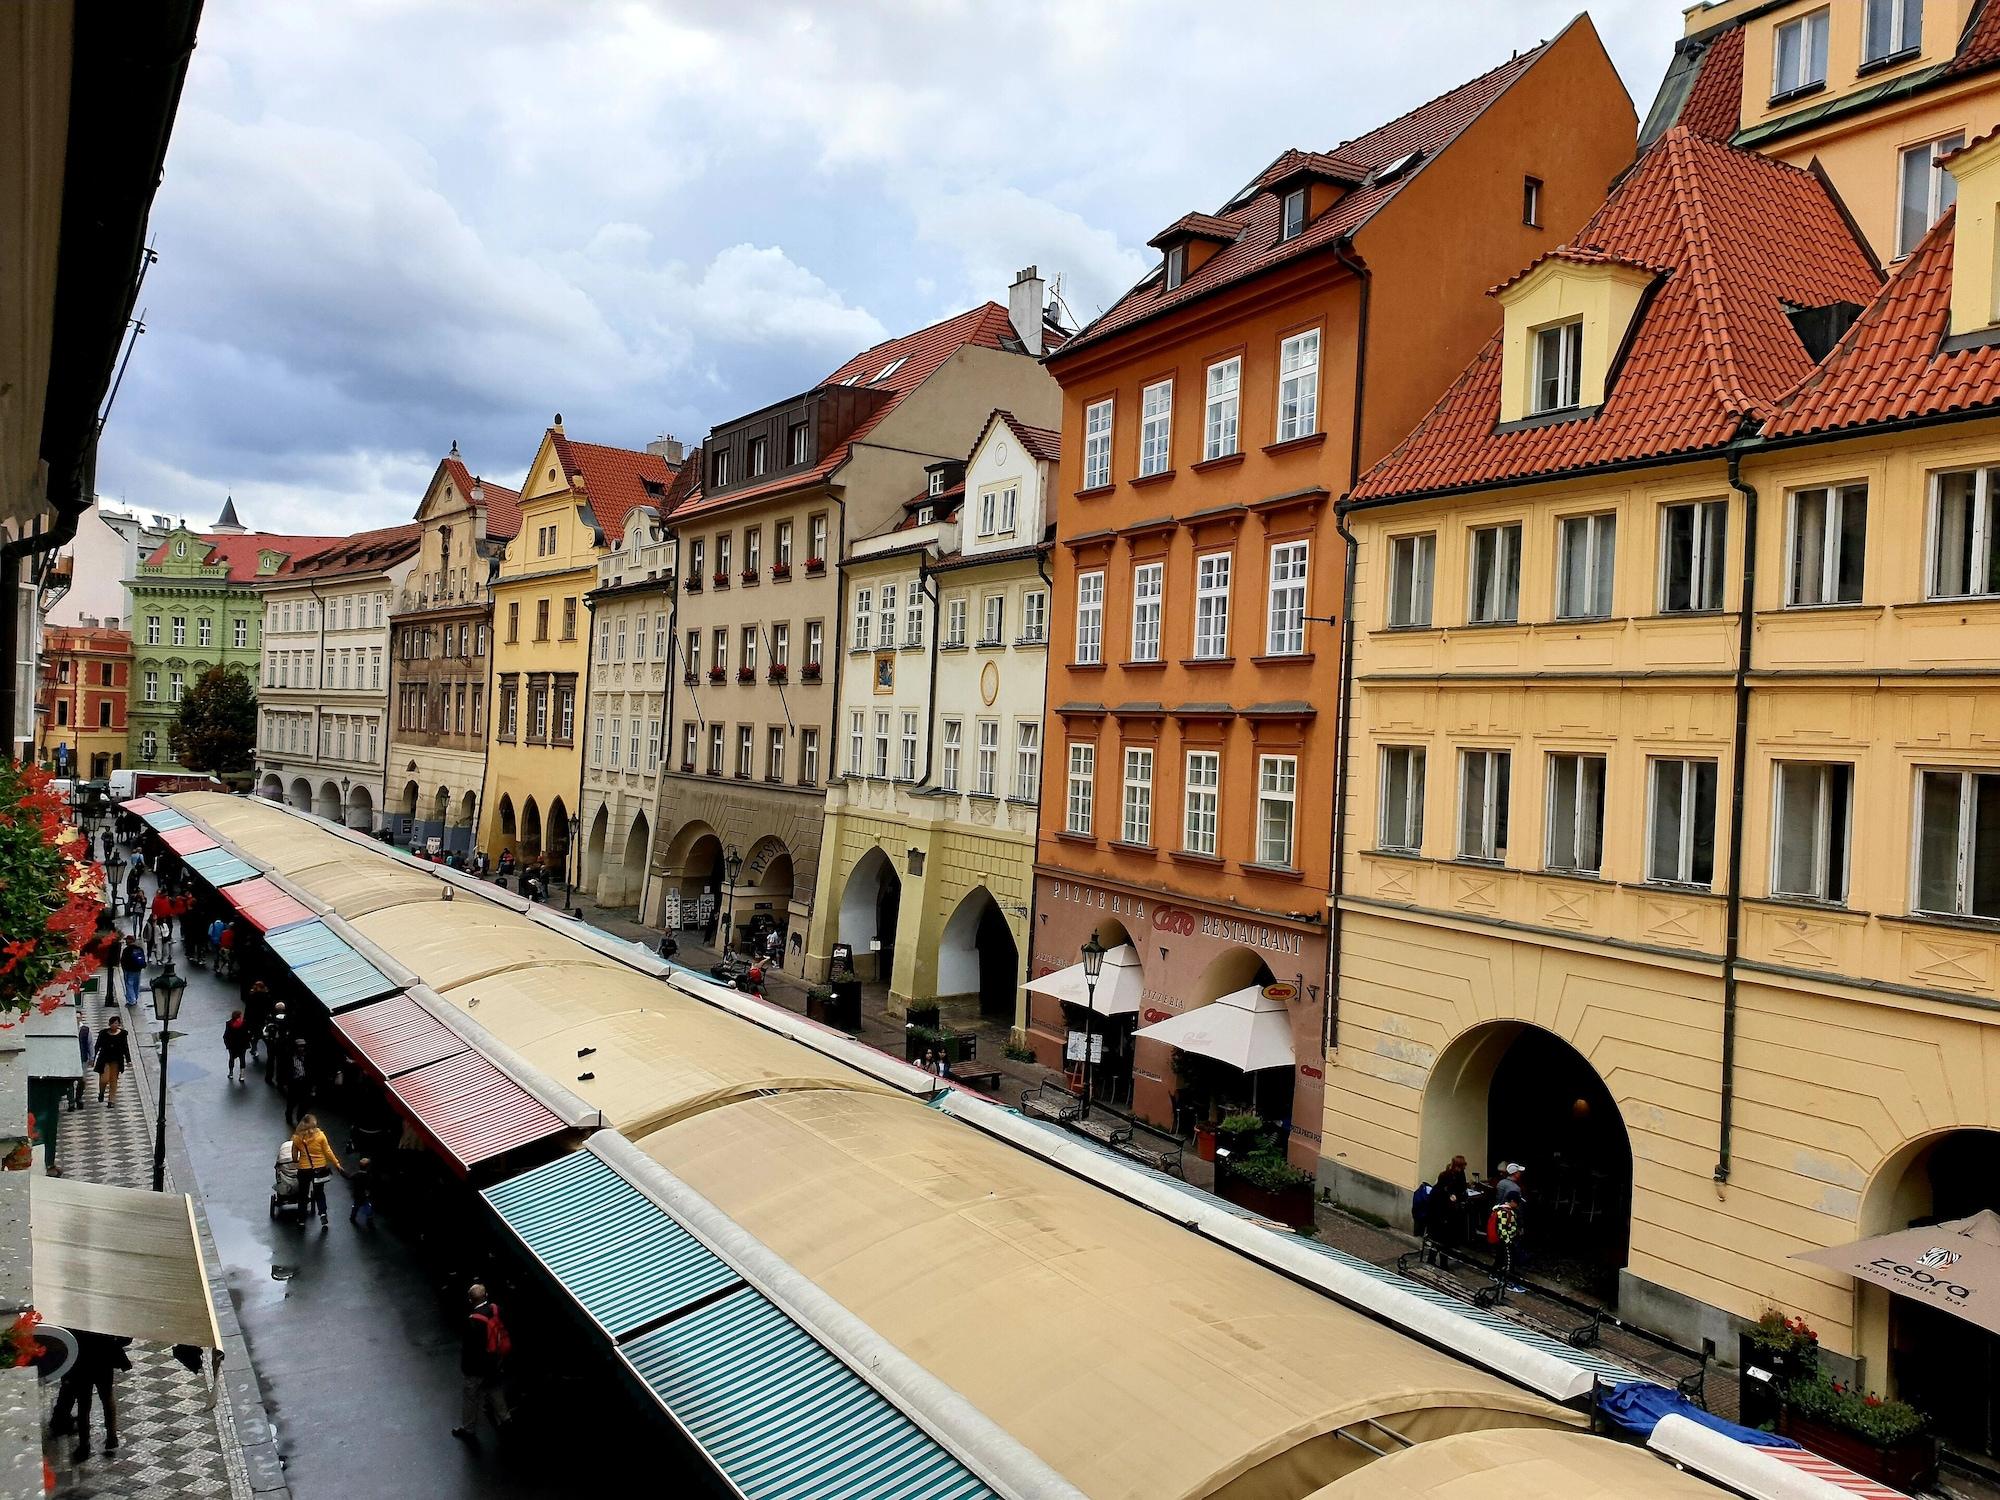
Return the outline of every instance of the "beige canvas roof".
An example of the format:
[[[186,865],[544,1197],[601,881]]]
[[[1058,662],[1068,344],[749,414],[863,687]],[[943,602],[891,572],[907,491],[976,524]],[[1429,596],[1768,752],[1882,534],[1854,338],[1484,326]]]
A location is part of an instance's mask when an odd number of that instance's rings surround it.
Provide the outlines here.
[[[526,965],[577,960],[590,952],[581,944],[494,903],[464,898],[449,903],[436,899],[384,909],[354,918],[351,927],[441,993],[470,980]]]
[[[416,902],[441,903],[441,880],[416,870],[364,858],[356,851],[345,847],[338,861],[315,864],[285,877],[343,917],[353,919],[385,908]]]
[[[808,1092],[739,1102],[655,1131],[638,1146],[1097,1500],[1214,1496],[1246,1500],[1300,1496],[1369,1460],[1367,1451],[1330,1434],[1355,1421],[1378,1416],[1417,1440],[1488,1426],[1574,1426],[1576,1415],[1508,1386],[1034,1158],[905,1099],[849,1092]]]
[[[185,1194],[156,1193],[78,1180],[37,1176],[31,1181],[30,1210],[34,1302],[42,1316],[58,1326],[163,1343],[221,1347],[196,1235],[191,1203]]]
[[[1305,1500],[1532,1500],[1724,1500],[1727,1492],[1679,1470],[1645,1450],[1588,1434],[1512,1429],[1454,1435],[1394,1453],[1314,1493]]]

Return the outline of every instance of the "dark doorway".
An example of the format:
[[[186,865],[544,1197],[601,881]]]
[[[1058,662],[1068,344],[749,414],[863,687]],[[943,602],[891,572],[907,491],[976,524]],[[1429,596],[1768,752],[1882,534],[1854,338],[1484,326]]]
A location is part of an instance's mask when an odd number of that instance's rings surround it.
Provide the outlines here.
[[[1019,956],[1011,931],[999,908],[989,900],[981,911],[975,940],[979,964],[979,1002],[982,1016],[1011,1021],[1015,1013],[1017,988],[1019,983]]]
[[[1956,1450],[1990,1459],[2000,1457],[2000,1336],[1913,1298],[1890,1297],[1891,1365],[1897,1395],[1930,1416],[1937,1435]],[[1987,1209],[2000,1213],[2000,1132],[1969,1130],[1943,1136],[1911,1169],[1928,1177],[1931,1212],[1909,1220],[1910,1228],[1962,1219]]]
[[[1534,1252],[1548,1272],[1561,1275],[1569,1262],[1589,1281],[1603,1280],[1601,1273],[1625,1265],[1628,1254],[1632,1165],[1628,1136],[1615,1102],[1594,1069],[1576,1050],[1550,1033],[1530,1027],[1521,1030],[1495,1068],[1488,1098],[1489,1172],[1512,1160],[1525,1166],[1526,1224]]]

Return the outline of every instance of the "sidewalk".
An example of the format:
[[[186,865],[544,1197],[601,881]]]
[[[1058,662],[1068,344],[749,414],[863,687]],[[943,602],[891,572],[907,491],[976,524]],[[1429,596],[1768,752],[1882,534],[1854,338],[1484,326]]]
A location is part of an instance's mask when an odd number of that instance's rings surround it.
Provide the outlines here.
[[[133,1368],[119,1377],[115,1389],[121,1445],[115,1453],[104,1452],[101,1413],[92,1412],[94,1457],[80,1464],[70,1462],[75,1437],[45,1438],[44,1453],[56,1473],[56,1496],[125,1500],[142,1495],[160,1500],[249,1500],[255,1493],[228,1393],[212,1401],[205,1376],[185,1369],[164,1346],[136,1341],[128,1350]],[[121,1015],[132,1038],[133,1062],[112,1108],[97,1103],[95,1079],[87,1079],[82,1109],[64,1113],[57,1142],[58,1170],[66,1177],[142,1189],[151,1188],[155,1108],[159,1090],[156,1027],[146,1003],[131,1009],[106,1003],[116,976],[106,973],[81,999],[94,1039],[112,1010]],[[54,1410],[54,1384],[44,1389],[44,1422]],[[185,1191],[191,1185],[176,1179],[169,1161],[169,1191]],[[213,1283],[217,1271],[212,1261],[207,1268]],[[225,1366],[224,1381],[238,1373]]]

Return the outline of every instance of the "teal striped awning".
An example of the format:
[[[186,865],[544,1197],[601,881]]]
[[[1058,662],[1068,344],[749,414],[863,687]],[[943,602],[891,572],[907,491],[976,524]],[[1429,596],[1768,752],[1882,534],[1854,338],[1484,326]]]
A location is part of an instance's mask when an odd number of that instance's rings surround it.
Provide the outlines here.
[[[333,1014],[401,990],[402,986],[388,977],[318,919],[281,928],[266,934],[266,943],[306,989]]]
[[[212,886],[217,888],[258,875],[260,870],[220,847],[198,851],[184,857],[184,863]]]
[[[483,1195],[500,1219],[601,1330],[622,1360],[746,1500],[877,1500],[890,1495],[931,1500],[995,1500],[990,1487],[609,1163],[586,1149],[484,1190]]]
[[[182,814],[170,808],[161,807],[156,810],[144,812],[139,815],[146,824],[157,832],[163,832],[176,828],[189,826],[190,820]]]

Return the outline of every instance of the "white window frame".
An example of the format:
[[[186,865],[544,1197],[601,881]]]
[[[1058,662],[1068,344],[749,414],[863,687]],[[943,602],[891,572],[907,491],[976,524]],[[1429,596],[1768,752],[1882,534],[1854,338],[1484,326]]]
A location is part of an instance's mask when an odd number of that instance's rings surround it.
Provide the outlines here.
[[[1644,859],[1646,883],[1708,890],[1714,885],[1717,824],[1719,820],[1718,794],[1720,783],[1719,762],[1711,758],[1659,757],[1648,761]],[[1662,787],[1669,779],[1678,783],[1677,826],[1674,830],[1674,869],[1665,873],[1655,864],[1661,821],[1666,815]],[[1705,881],[1695,872],[1695,854],[1699,831],[1699,784],[1705,769],[1708,777],[1710,809],[1708,837],[1709,875]]]
[[[1931,474],[1925,573],[1927,598],[1937,600],[1986,598],[2000,595],[2000,497],[1993,482],[2000,471],[1990,467],[1941,471]],[[1963,588],[1946,588],[1942,575],[1948,558],[1943,533],[1947,504],[1943,489],[1946,481],[1969,476],[1973,481],[1964,529],[1965,584]]]
[[[1297,864],[1298,757],[1289,755],[1264,755],[1259,757],[1256,863],[1270,868],[1295,869]],[[1282,817],[1281,825],[1273,820]]]
[[[1726,564],[1728,503],[1722,499],[1670,503],[1660,507],[1659,564],[1656,582],[1658,609],[1661,614],[1708,613],[1723,610],[1727,584]],[[1672,598],[1676,517],[1686,516],[1689,541],[1687,603],[1676,605]]]
[[[1956,180],[1951,173],[1940,168],[1938,162],[1964,145],[1964,134],[1959,132],[1935,140],[1906,147],[1899,151],[1895,207],[1897,230],[1897,254],[1899,258],[1912,252],[1942,215],[1956,200]],[[1921,224],[1914,223],[1909,215],[1913,173],[1919,173],[1924,205]]]
[[[1982,781],[2000,782],[2000,771],[1995,768],[1921,766],[1917,770],[1912,827],[1910,910],[1915,913],[1986,922],[2000,920],[2000,908],[1981,913],[1973,908],[1978,882],[1978,867],[1983,852],[1989,861],[2000,859],[2000,850],[1981,851],[1978,838],[1979,789]],[[1933,778],[1956,783],[1955,826],[1952,841],[1952,895],[1948,905],[1930,904],[1924,900],[1924,847],[1927,834],[1925,784]]]
[[[1377,847],[1385,852],[1420,854],[1423,846],[1427,752],[1424,746],[1381,745],[1378,757],[1378,814]],[[1398,763],[1402,766],[1400,807],[1394,794],[1399,780],[1393,769]]]
[[[1280,347],[1276,433],[1275,440],[1280,443],[1304,438],[1317,433],[1317,399],[1321,333],[1317,327],[1285,338]]]
[[[1166,473],[1171,467],[1173,396],[1174,381],[1170,378],[1143,386],[1140,395],[1141,422],[1139,434],[1138,477],[1144,477]]]
[[[1861,59],[1864,66],[1918,50],[1922,45],[1923,0],[1864,0]]]
[[[1184,243],[1169,246],[1164,253],[1164,288],[1169,291],[1178,289],[1185,279],[1186,257],[1186,247]]]
[[[975,794],[985,797],[996,797],[998,782],[998,760],[1000,741],[1000,727],[998,719],[982,718],[976,722]]]
[[[961,762],[963,743],[963,719],[953,717],[942,720],[941,785],[945,791],[954,793],[960,791]]]
[[[901,735],[900,756],[901,778],[906,784],[916,781],[919,731],[919,716],[915,711],[903,710],[901,716]]]
[[[1480,747],[1461,750],[1459,758],[1459,792],[1456,843],[1458,860],[1504,866],[1508,849],[1500,834],[1503,822],[1511,828],[1511,752],[1505,749]],[[1474,811],[1469,802],[1472,781],[1471,768],[1476,760],[1481,766],[1477,845],[1469,848],[1467,839],[1469,815]],[[1505,786],[1496,793],[1496,784],[1504,781]]]
[[[1014,800],[1026,804],[1038,804],[1040,793],[1041,724],[1039,720],[1025,719],[1017,721]]]
[[[1829,19],[1829,9],[1824,8],[1787,20],[1774,28],[1772,40],[1772,76],[1771,95],[1774,99],[1825,84],[1827,80]],[[1799,43],[1793,75],[1788,77],[1783,66],[1787,34],[1796,34]]]
[[[1556,530],[1556,580],[1555,619],[1567,621],[1607,619],[1611,616],[1615,602],[1616,540],[1616,512],[1599,512],[1560,518]],[[1582,578],[1571,577],[1569,539],[1576,527],[1582,529],[1584,540]]]
[[[784,781],[786,754],[786,732],[784,726],[771,726],[767,732],[767,756],[766,781],[779,782]]]
[[[1189,750],[1185,757],[1184,798],[1182,846],[1184,852],[1214,858],[1218,851],[1220,764],[1220,752],[1213,750]]]
[[[800,734],[801,753],[800,758],[800,785],[817,785],[819,765],[819,728],[810,726],[801,729]]]
[[[1537,415],[1577,409],[1581,403],[1581,375],[1583,319],[1574,318],[1536,329],[1532,335],[1531,414]]]
[[[1845,905],[1851,877],[1852,839],[1853,764],[1842,762],[1778,761],[1773,765],[1771,888],[1773,896],[1832,905]],[[1809,791],[1815,802],[1811,813],[1813,846],[1809,853],[1812,891],[1787,890],[1781,883],[1787,790],[1789,771],[1814,773]],[[1836,822],[1846,837],[1839,851],[1832,847]],[[1835,779],[1844,780],[1844,787],[1835,787]],[[1835,802],[1846,804],[1836,809]]]
[[[1075,665],[1097,665],[1102,663],[1104,596],[1105,575],[1101,569],[1077,575],[1077,603]]]
[[[866,778],[866,715],[863,709],[851,709],[850,716],[849,775]]]
[[[858,651],[870,649],[873,632],[873,589],[869,587],[858,587],[855,591],[852,616],[853,648]]]
[[[1134,662],[1157,662],[1162,660],[1163,628],[1164,562],[1154,561],[1137,564],[1133,570],[1133,610],[1131,658]]]
[[[1605,800],[1608,772],[1607,758],[1601,753],[1555,752],[1546,756],[1544,869],[1572,875],[1600,876],[1602,871],[1605,821]],[[1570,826],[1566,829],[1559,825],[1558,803],[1560,784],[1566,771],[1572,779]],[[1595,829],[1587,827],[1586,798],[1595,779]]]
[[[239,649],[247,648],[249,643],[249,623],[247,618],[239,617],[233,621],[233,645]]]
[[[1025,591],[1022,598],[1023,618],[1020,644],[1041,644],[1047,641],[1047,593],[1039,588]]]
[[[1193,657],[1200,660],[1222,660],[1229,656],[1230,594],[1234,553],[1225,550],[1198,555],[1196,559],[1196,602],[1194,622]]]
[[[1514,624],[1519,622],[1520,557],[1523,526],[1518,520],[1471,528],[1467,544],[1467,621],[1473,624]],[[1489,608],[1483,613],[1479,607],[1482,537],[1493,537],[1492,552],[1487,570],[1493,575],[1488,580]]]
[[[1129,746],[1124,748],[1121,808],[1121,842],[1136,846],[1150,846],[1152,841],[1152,801],[1154,778],[1154,750],[1148,747]]]
[[[1234,455],[1240,451],[1240,392],[1242,360],[1238,355],[1208,365],[1205,378],[1204,461],[1211,461]]]
[[[1309,572],[1309,542],[1304,539],[1273,544],[1270,549],[1269,586],[1266,656],[1303,655],[1306,649],[1306,624]]]
[[[983,647],[992,647],[1004,644],[1005,594],[996,592],[982,596],[982,633],[977,644]]]
[[[1082,487],[1085,491],[1108,487],[1112,481],[1111,459],[1115,406],[1113,398],[1105,398],[1085,406]]]
[[[1787,608],[1811,608],[1858,604],[1866,598],[1866,559],[1869,486],[1864,482],[1802,487],[1790,492],[1787,498],[1785,599]],[[1854,584],[1855,598],[1839,598],[1846,543],[1844,535],[1847,508],[1858,498],[1863,508],[1860,576]],[[1817,569],[1801,569],[1801,511],[1809,497],[1822,497]]]
[[[947,624],[943,645],[950,648],[964,647],[966,642],[967,599],[963,594],[949,598],[946,604]]]
[[[1434,620],[1436,532],[1422,532],[1393,537],[1389,541],[1389,576],[1386,594],[1385,626],[1392,629],[1428,629]]]
[[[1070,742],[1067,748],[1066,805],[1065,831],[1081,837],[1093,837],[1095,744],[1086,742]]]
[[[1306,187],[1298,187],[1284,193],[1281,205],[1281,222],[1280,243],[1295,238],[1305,229],[1308,196]]]
[[[890,779],[891,751],[891,713],[887,710],[878,710],[874,712],[873,733],[873,778],[886,781]]]

